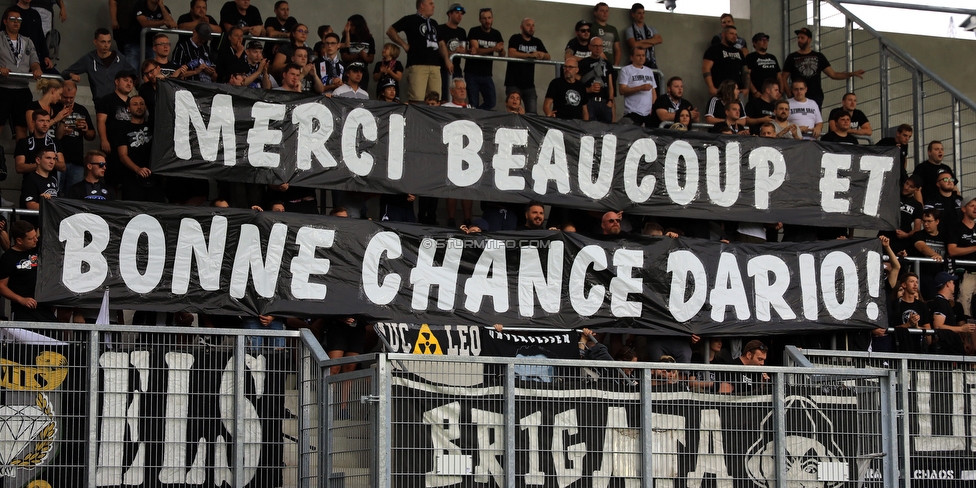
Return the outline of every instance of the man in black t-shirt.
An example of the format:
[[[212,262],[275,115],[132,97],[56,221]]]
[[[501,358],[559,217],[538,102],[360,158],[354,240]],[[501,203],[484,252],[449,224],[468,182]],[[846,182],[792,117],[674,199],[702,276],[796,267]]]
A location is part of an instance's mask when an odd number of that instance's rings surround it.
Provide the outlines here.
[[[659,128],[661,121],[670,121],[674,122],[675,114],[682,109],[688,109],[691,114],[691,121],[695,123],[699,122],[700,114],[689,101],[683,98],[683,80],[679,77],[672,77],[667,82],[667,96],[658,97],[652,105],[651,122],[650,128]]]
[[[440,69],[442,63],[449,73],[453,72],[453,67],[448,54],[446,44],[440,44],[438,37],[438,24],[432,17],[435,8],[433,0],[416,0],[417,12],[403,17],[387,29],[388,37],[407,52],[407,63],[406,74],[408,78],[407,100],[411,103],[422,103],[427,93],[433,91],[441,95],[442,87]],[[406,42],[399,36],[399,32],[404,32],[407,38]]]
[[[34,151],[36,167],[35,171],[24,175],[22,182],[20,200],[20,208],[31,210],[40,210],[40,199],[49,199],[58,196],[58,180],[54,170],[57,154],[54,148],[50,146],[45,146]]]
[[[106,155],[100,151],[92,150],[85,155],[84,163],[86,170],[84,179],[80,182],[68,188],[64,191],[62,196],[66,198],[104,201],[115,200],[115,194],[111,187],[105,183],[104,179],[107,165]]]
[[[921,294],[925,300],[930,300],[935,296],[936,290],[934,283],[935,275],[945,270],[948,257],[946,238],[946,233],[940,229],[941,211],[934,209],[925,209],[922,214],[922,232],[915,234],[916,240],[914,244],[914,251],[910,255],[929,258],[936,262],[920,262],[920,275],[919,275]]]
[[[152,128],[147,124],[145,103],[141,96],[130,97],[129,106],[132,120],[117,127],[113,136],[114,140],[113,144],[121,163],[122,199],[134,201],[165,202],[162,176],[154,175],[150,168],[150,159],[152,143]]]
[[[918,182],[917,178],[911,177],[902,186],[900,208],[900,225],[893,231],[885,231],[878,233],[889,238],[891,248],[897,253],[903,250],[911,249],[917,239],[913,236],[921,231],[922,225],[922,215],[923,207],[915,198]]]
[[[972,199],[962,208],[962,219],[953,226],[946,226],[951,229],[947,239],[949,256],[953,259],[971,261],[976,260],[976,199]],[[958,301],[962,304],[966,316],[972,316],[971,309],[971,302],[976,289],[976,265],[963,265],[955,262],[955,268],[964,268],[967,272],[963,277],[959,289]]]
[[[778,82],[778,77],[781,70],[777,59],[774,55],[767,52],[768,46],[769,35],[760,32],[754,35],[752,40],[755,51],[746,55],[744,59],[744,63],[749,73],[750,85],[750,96],[755,98],[761,96],[763,89],[763,85],[766,80],[771,79]]]
[[[297,27],[299,23],[295,17],[290,16],[290,8],[289,3],[285,0],[279,0],[274,3],[274,16],[266,18],[264,25],[266,37],[286,39],[290,37],[290,33]],[[264,49],[263,54],[266,59],[273,60],[277,49],[281,44],[273,42],[268,42]]]
[[[596,120],[607,123],[615,122],[614,90],[616,75],[612,66],[604,57],[603,39],[599,38],[589,40],[588,47],[591,55],[579,61],[579,70],[580,80],[586,88],[589,101],[587,105],[589,120]]]
[[[588,99],[585,86],[579,81],[575,81],[578,70],[578,61],[574,58],[567,58],[563,67],[563,77],[554,79],[550,83],[545,97],[543,109],[546,116],[564,119],[589,120],[587,107]]]
[[[54,139],[49,133],[51,117],[46,110],[38,109],[33,112],[32,117],[34,124],[34,131],[27,137],[18,141],[15,147],[15,171],[20,174],[30,174],[36,170],[35,152],[44,147],[51,147],[56,152],[56,169],[63,172],[66,168],[63,154]]]
[[[821,141],[854,145],[858,145],[858,139],[851,135],[849,131],[851,120],[850,115],[846,112],[842,112],[838,113],[836,118],[831,125],[834,129],[821,137]]]
[[[57,319],[51,307],[39,304],[34,298],[38,261],[38,253],[36,249],[38,238],[37,232],[32,224],[24,220],[17,220],[10,227],[10,237],[11,247],[0,256],[0,295],[11,301],[12,320],[25,321],[56,322]]]
[[[65,158],[66,170],[62,179],[62,188],[66,188],[80,181],[84,176],[84,141],[93,141],[96,137],[95,126],[87,108],[80,104],[75,104],[75,98],[77,94],[77,86],[74,81],[66,80],[62,89],[61,102],[55,109],[59,112],[65,109],[71,110],[62,122],[63,134],[59,142]]]
[[[251,0],[232,0],[225,3],[222,7],[219,14],[221,29],[225,32],[229,32],[230,28],[236,26],[242,27],[245,34],[249,34],[253,36],[260,36],[264,35],[264,30],[262,17],[257,7],[251,5]]]
[[[952,168],[943,163],[944,151],[943,145],[941,141],[933,140],[928,145],[928,159],[924,162],[918,164],[915,168],[913,175],[920,177],[920,196],[919,201],[923,202],[927,199],[931,199],[938,191],[936,184],[939,179],[944,175],[953,173]]]
[[[961,209],[963,204],[962,199],[955,191],[955,180],[953,172],[948,172],[940,175],[936,183],[937,192],[924,202],[924,208],[929,209],[936,209],[942,212],[946,221],[952,222],[956,222],[962,219]]]
[[[114,81],[115,91],[95,101],[95,106],[97,126],[97,134],[100,139],[100,149],[108,154],[112,152],[112,147],[109,139],[109,135],[117,124],[127,122],[130,118],[127,108],[128,97],[133,91],[136,78],[133,72],[125,70],[117,73]]]
[[[574,57],[578,60],[582,60],[590,55],[590,51],[588,46],[590,41],[592,24],[585,20],[581,20],[576,23],[575,30],[576,36],[568,42],[565,51],[565,57]]]
[[[835,122],[840,113],[845,112],[849,114],[851,118],[850,128],[849,132],[853,135],[871,136],[873,133],[870,123],[864,113],[856,108],[857,104],[857,96],[853,93],[846,93],[842,99],[842,106],[832,110],[829,115],[829,127],[831,131],[835,130]]]
[[[971,334],[976,330],[976,325],[968,324],[961,324],[960,318],[956,316],[950,302],[955,294],[957,276],[946,272],[941,272],[936,275],[934,280],[937,290],[937,294],[930,304],[932,315],[932,325],[936,332],[936,338],[932,348],[938,353],[952,355],[962,355],[966,353],[960,335]]]
[[[725,26],[723,29],[722,42],[710,46],[704,53],[702,64],[702,71],[710,96],[714,97],[718,95],[718,86],[727,79],[735,81],[740,89],[744,88],[741,74],[744,63],[742,51],[733,45],[738,38],[735,26]]]
[[[525,113],[537,114],[537,95],[534,81],[535,65],[530,63],[509,63],[506,70],[505,81],[506,95],[515,92],[519,93],[524,104]],[[550,56],[541,40],[535,37],[535,23],[533,19],[527,18],[521,22],[519,33],[512,36],[508,42],[508,57],[538,60],[549,60]]]
[[[822,87],[820,74],[824,73],[833,80],[844,80],[854,77],[862,78],[865,70],[858,70],[851,72],[835,72],[827,59],[822,53],[812,50],[812,43],[813,35],[809,28],[804,27],[793,32],[797,35],[798,50],[788,55],[784,63],[783,70],[780,74],[780,81],[781,87],[788,97],[793,97],[792,88],[792,81],[805,80],[807,89],[806,97],[815,101],[822,108],[824,95]]]
[[[750,127],[750,132],[754,135],[759,135],[759,131],[762,124],[774,121],[776,104],[780,97],[780,93],[778,83],[772,79],[767,79],[761,83],[761,96],[757,98],[753,98],[748,101],[746,105],[746,125]]]
[[[176,21],[172,16],[169,7],[164,5],[161,0],[141,0],[135,4],[132,13],[133,18],[130,25],[138,26],[138,30],[134,30],[136,35],[132,40],[126,41],[136,45],[140,44],[139,34],[143,28],[166,28],[175,29],[178,25]],[[145,44],[151,53],[152,43],[155,33],[150,32],[145,35]],[[133,64],[142,58],[138,57],[132,60]]]
[[[460,4],[455,3],[451,5],[447,12],[448,20],[445,24],[437,25],[437,36],[439,48],[446,50],[448,56],[455,54],[470,54],[467,43],[467,31],[459,25],[466,11]],[[446,69],[446,63],[441,70],[441,101],[451,101],[450,91],[452,78],[463,78],[461,58],[452,63],[452,70]]]
[[[472,59],[467,62],[465,74],[468,89],[469,103],[477,108],[491,110],[496,106],[496,91],[493,79],[493,62],[489,61]],[[479,26],[468,30],[468,43],[473,54],[487,56],[505,56],[504,40],[500,32],[493,28],[493,14],[491,8],[482,8],[479,13]],[[483,102],[479,105],[479,95]]]

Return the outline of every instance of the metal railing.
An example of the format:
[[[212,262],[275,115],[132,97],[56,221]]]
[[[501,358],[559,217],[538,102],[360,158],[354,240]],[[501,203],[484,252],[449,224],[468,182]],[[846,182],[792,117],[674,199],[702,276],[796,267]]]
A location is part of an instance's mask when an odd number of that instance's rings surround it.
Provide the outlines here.
[[[926,144],[932,140],[942,140],[945,147],[945,162],[953,167],[963,188],[976,188],[976,104],[886,37],[844,7],[845,3],[863,4],[867,2],[836,0],[783,0],[783,57],[796,49],[794,30],[810,25],[814,34],[813,50],[819,50],[834,63],[836,71],[866,70],[863,79],[851,78],[844,83],[825,80],[825,107],[839,106],[843,93],[852,92],[858,94],[858,105],[875,127],[874,139],[893,135],[896,128],[904,122],[914,127],[914,136],[909,149],[909,159],[918,164],[926,159]],[[904,4],[902,8],[913,9],[917,6]],[[838,24],[844,27],[828,27],[824,24]]]
[[[896,422],[898,467],[901,477],[899,486],[906,488],[913,486],[941,487],[964,486],[976,478],[976,450],[971,423],[975,405],[976,358],[969,356],[951,356],[843,351],[801,350],[789,346],[785,356],[787,366],[822,368],[826,367],[851,368],[878,368],[887,370],[895,375],[891,404],[895,414],[891,419]]]
[[[142,29],[140,37],[140,57],[139,66],[134,67],[138,69],[141,64],[145,60],[147,49],[146,40],[147,34],[157,33],[174,34],[184,36],[191,36],[194,32],[190,30],[150,27]],[[246,43],[253,40],[276,43],[285,43],[290,42],[290,38],[278,38],[259,36],[253,36],[245,33],[243,42]],[[225,34],[221,32],[211,32],[211,38],[219,38]],[[211,53],[215,55],[218,53]]]
[[[308,402],[318,368],[312,368],[311,357],[317,365],[323,355],[307,337],[300,341],[299,332],[260,330],[4,322],[0,324],[0,363],[4,413],[0,419],[7,436],[0,454],[0,471],[21,486],[115,486],[197,485],[209,479],[216,485],[247,486],[295,486],[300,473],[307,480],[314,464],[307,454],[318,444],[298,434],[313,432],[315,405]],[[294,366],[298,357],[305,368]]]
[[[718,485],[787,486],[815,480],[833,487],[857,481],[859,486],[894,486],[892,412],[889,403],[892,374],[866,369],[826,369],[636,363],[625,363],[631,374],[624,378],[608,362],[499,358],[377,354],[324,363],[323,368],[356,362],[360,370],[332,376],[321,403],[330,414],[323,422],[331,441],[325,470],[330,486],[441,486],[476,483],[491,486],[605,486],[611,478],[622,486],[698,486],[707,479]]]
[[[565,61],[556,59],[544,60],[518,58],[502,56],[475,55],[469,54],[454,53],[450,55],[452,62],[457,62],[458,59],[473,59],[490,61],[495,62],[511,62],[531,64],[552,65],[556,68],[554,76],[558,78],[562,76],[561,68]],[[663,72],[658,69],[652,69],[657,80],[663,80]],[[657,89],[659,95],[665,93],[665,88],[659,81]],[[622,66],[613,66],[613,69],[619,72]]]

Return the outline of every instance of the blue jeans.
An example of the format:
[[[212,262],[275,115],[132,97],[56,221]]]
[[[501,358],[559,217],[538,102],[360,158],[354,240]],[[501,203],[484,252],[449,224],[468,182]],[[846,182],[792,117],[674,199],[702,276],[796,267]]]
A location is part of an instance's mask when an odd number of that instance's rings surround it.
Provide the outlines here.
[[[267,337],[267,345],[265,345],[265,337],[259,336],[247,336],[248,345],[250,350],[255,351],[259,351],[264,348],[283,348],[285,344],[284,337]],[[258,317],[245,317],[242,322],[242,327],[246,329],[259,330],[284,330],[284,322],[278,319],[274,319],[268,326],[263,326]]]
[[[487,110],[492,110],[496,104],[496,91],[492,76],[484,76],[465,74],[465,78],[468,92],[469,104],[476,108]],[[479,94],[484,101],[482,104],[478,104],[479,98]]]

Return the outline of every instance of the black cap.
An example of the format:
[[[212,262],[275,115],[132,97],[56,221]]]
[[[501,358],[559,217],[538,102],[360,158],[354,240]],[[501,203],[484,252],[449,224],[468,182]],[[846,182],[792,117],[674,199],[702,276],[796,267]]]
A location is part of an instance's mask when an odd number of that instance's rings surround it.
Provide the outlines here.
[[[132,79],[134,81],[138,79],[136,75],[133,71],[129,70],[121,70],[116,74],[114,79],[116,80],[127,77]]]
[[[752,38],[752,42],[755,43],[764,38],[768,40],[770,37],[769,35],[761,32],[760,33],[756,33]]]
[[[959,279],[956,275],[945,272],[939,272],[934,279],[934,283],[937,290],[941,288],[951,281],[956,281]]]
[[[461,4],[457,3],[452,3],[454,4],[451,4],[447,12],[445,13],[449,14],[455,11],[459,11],[463,14],[467,13],[465,9]]]
[[[248,50],[255,49],[263,49],[263,47],[260,41],[252,40],[246,45],[246,49]]]
[[[795,34],[800,35],[798,34],[803,34],[810,38],[814,37],[812,32],[809,28],[805,27],[804,27],[794,31]]]
[[[396,87],[397,84],[395,80],[391,78],[387,78],[385,79],[387,80],[380,84],[379,88],[382,90],[388,87]]]
[[[359,62],[353,62],[348,65],[345,69],[347,70],[345,71],[357,70],[365,72],[366,71],[366,67],[363,63]]]
[[[584,20],[581,20],[576,23],[575,30],[577,31],[583,26],[592,26],[592,23],[588,21]]]

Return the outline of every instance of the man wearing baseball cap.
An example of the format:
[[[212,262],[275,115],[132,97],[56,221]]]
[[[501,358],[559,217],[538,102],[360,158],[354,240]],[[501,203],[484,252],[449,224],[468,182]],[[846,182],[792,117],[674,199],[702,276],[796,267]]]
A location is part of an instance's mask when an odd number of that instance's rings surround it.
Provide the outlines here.
[[[447,22],[438,26],[438,38],[441,49],[446,51],[449,57],[455,54],[470,54],[467,41],[467,30],[459,25],[466,13],[465,7],[458,3],[452,3],[447,11]],[[451,78],[463,78],[461,59],[456,59],[452,64],[452,70],[446,69],[446,63],[441,70],[441,101],[450,101],[449,91],[452,85]]]
[[[565,57],[575,57],[578,61],[590,56],[589,48],[588,44],[591,36],[591,31],[592,25],[589,21],[581,20],[576,23],[575,30],[576,36],[567,43],[565,50]]]
[[[767,52],[768,47],[768,43],[770,36],[761,32],[754,35],[752,39],[753,46],[755,50],[747,55],[744,60],[745,66],[749,74],[750,84],[749,89],[751,98],[761,97],[763,84],[768,79],[773,79],[778,81],[778,77],[781,70],[777,58],[772,54]]]
[[[961,355],[965,354],[965,350],[961,336],[971,334],[976,330],[976,325],[961,323],[955,313],[951,304],[956,288],[957,276],[946,272],[940,272],[935,276],[934,282],[937,292],[929,307],[932,313],[932,324],[936,332],[936,342],[932,345],[935,351],[942,354]],[[960,300],[969,299],[960,295]]]
[[[812,50],[813,33],[809,28],[804,27],[794,31],[797,36],[798,50],[790,54],[786,59],[780,77],[781,90],[789,97],[793,97],[790,80],[805,80],[807,89],[806,97],[815,101],[818,106],[822,107],[824,96],[821,80],[821,72],[835,80],[844,80],[854,77],[862,78],[865,70],[858,70],[850,72],[835,72],[827,59],[822,53]]]
[[[368,100],[369,98],[368,92],[359,86],[366,68],[364,64],[360,62],[353,62],[348,65],[345,70],[347,79],[346,83],[334,90],[332,95],[336,98],[350,98]]]
[[[260,41],[253,40],[247,43],[245,51],[244,61],[247,67],[245,81],[245,85],[254,88],[262,88],[268,90],[279,87],[276,81],[268,72],[269,66],[269,62],[263,55],[263,47]]]

